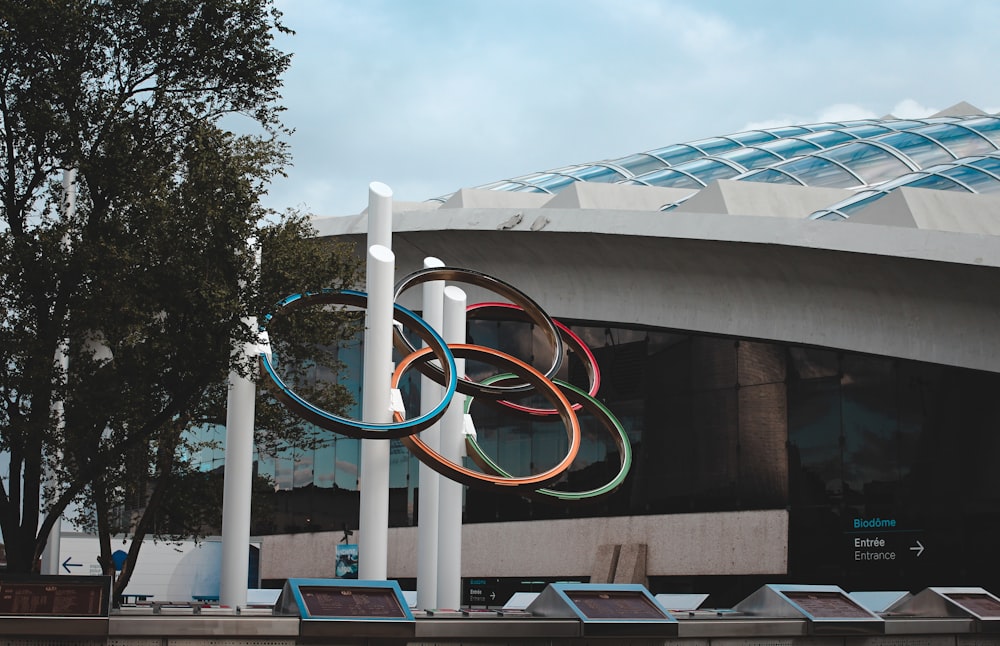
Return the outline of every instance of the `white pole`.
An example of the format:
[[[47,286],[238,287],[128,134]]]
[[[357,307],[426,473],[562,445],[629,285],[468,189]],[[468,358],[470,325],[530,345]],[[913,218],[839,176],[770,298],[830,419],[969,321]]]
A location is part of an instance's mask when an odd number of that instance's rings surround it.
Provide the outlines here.
[[[59,564],[61,545],[62,516],[60,515],[53,524],[41,556],[40,574],[54,575],[59,573]],[[77,190],[76,177],[76,169],[68,169],[63,171],[62,182],[64,200],[62,209],[63,217],[67,220],[75,215]],[[55,355],[55,362],[59,365],[64,376],[68,368],[68,340],[63,340],[57,349]],[[56,424],[61,429],[65,426],[64,413],[64,403],[61,399],[52,403],[52,409],[57,419]],[[45,477],[49,486],[56,487],[55,476],[46,464]],[[68,236],[63,238],[64,247],[68,248],[69,244]]]
[[[59,565],[61,542],[62,516],[60,515],[54,522],[41,556],[40,574],[53,575],[59,574]],[[64,376],[68,370],[69,365],[68,358],[68,344],[66,339],[58,345],[55,355],[55,360]],[[64,402],[61,398],[52,403],[51,407],[56,419],[56,425],[60,431],[65,427],[64,408]],[[55,478],[55,474],[50,466],[46,464],[45,469],[45,475],[47,486],[51,486],[54,491],[58,483]],[[53,501],[55,497],[54,493],[49,502]]]
[[[369,187],[368,230],[367,246],[380,245],[392,250],[391,238],[392,234],[392,198],[393,194],[391,188],[380,182],[372,182]]]
[[[370,423],[388,423],[392,421],[391,398],[394,257],[392,251],[381,245],[373,245],[368,249],[367,266],[368,303],[366,312],[362,416],[363,420]],[[359,580],[386,580],[387,574],[390,442],[382,439],[363,439],[361,448],[359,554]]]
[[[253,377],[259,346],[253,342],[236,351],[243,353],[239,360],[245,360],[250,371],[247,376],[242,376],[235,370],[230,372],[227,406],[222,526],[222,558],[220,578],[220,605],[236,609],[247,606],[249,563],[249,540],[250,536],[254,422],[256,389]],[[258,332],[257,317],[247,317],[242,320],[254,335]],[[260,258],[257,254],[256,263],[259,268]]]
[[[461,484],[447,478],[441,478],[439,485],[438,595],[437,608],[458,609],[461,603],[462,498],[463,490]],[[464,395],[456,394],[441,420],[440,443],[440,453],[444,458],[460,464],[464,453],[464,413],[462,402]],[[444,307],[443,338],[448,343],[464,343],[466,339],[466,293],[456,286],[447,286],[444,291]],[[464,376],[465,360],[456,358],[457,373]]]
[[[417,571],[417,607],[424,609],[436,608],[437,599],[438,504],[440,475],[426,464],[419,462],[419,486],[418,552]],[[427,324],[440,333],[442,328],[445,281],[428,281],[422,285],[422,317]],[[427,413],[437,405],[443,393],[442,387],[426,376],[421,378],[421,389],[420,393],[421,413]],[[439,451],[440,426],[438,422],[421,432],[421,439],[431,450]],[[423,268],[443,267],[444,263],[439,258],[427,257],[424,261]]]
[[[365,422],[384,423],[391,422],[392,323],[394,259],[391,249],[392,221],[392,189],[380,182],[370,182],[369,189],[366,290],[368,294],[364,339],[362,417]],[[363,439],[361,443],[361,460],[359,476],[360,506],[358,549],[359,579],[382,580],[387,578],[388,529],[389,441]]]
[[[227,407],[222,527],[222,557],[220,581],[220,604],[234,609],[244,607],[247,603],[253,450],[253,440],[255,405],[255,385],[252,378],[242,376],[235,371],[230,373]],[[256,318],[249,318],[246,323],[256,329]]]

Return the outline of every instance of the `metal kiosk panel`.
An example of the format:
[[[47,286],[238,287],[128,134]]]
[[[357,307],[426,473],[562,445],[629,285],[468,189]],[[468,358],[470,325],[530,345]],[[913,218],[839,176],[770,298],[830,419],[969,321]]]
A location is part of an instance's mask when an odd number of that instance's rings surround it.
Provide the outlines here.
[[[535,616],[559,618],[577,618],[581,623],[583,636],[640,636],[675,637],[679,634],[677,621],[667,610],[660,605],[644,586],[637,584],[610,584],[554,583],[548,585],[525,610]]]
[[[107,636],[109,628],[108,619],[110,610],[111,578],[106,576],[18,575],[4,574],[0,576],[0,634],[16,635]]]
[[[811,633],[838,634],[881,634],[885,632],[883,619],[861,605],[838,586],[822,585],[787,585],[767,584],[736,606],[736,610],[748,615],[781,618],[799,617],[806,619]]]
[[[397,582],[393,581],[375,581],[340,579],[315,579],[293,578],[286,581],[275,607],[275,614],[300,616],[300,635],[304,637],[327,637],[335,634],[344,635],[345,623],[351,624],[347,631],[358,637],[395,638],[412,637],[415,633],[413,616]]]
[[[905,598],[910,596],[909,591],[890,591],[854,591],[848,592],[848,595],[862,606],[875,613],[883,613],[887,608]]]
[[[942,618],[970,618],[974,620],[978,631],[984,633],[1000,633],[1000,598],[979,587],[930,587],[889,607],[886,611],[888,615],[899,617]]]

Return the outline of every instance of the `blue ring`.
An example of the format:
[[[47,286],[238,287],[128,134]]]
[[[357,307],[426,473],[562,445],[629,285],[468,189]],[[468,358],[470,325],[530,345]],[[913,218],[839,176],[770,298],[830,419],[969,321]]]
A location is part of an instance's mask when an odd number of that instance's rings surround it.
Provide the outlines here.
[[[278,399],[293,411],[319,427],[351,437],[371,439],[396,439],[416,434],[437,422],[448,407],[456,390],[458,379],[455,358],[445,341],[426,321],[408,309],[398,304],[394,304],[394,319],[410,327],[431,347],[446,372],[445,393],[438,405],[430,411],[413,419],[382,424],[358,421],[336,415],[314,405],[298,395],[277,375],[267,354],[262,351],[259,356],[260,365],[269,377]],[[343,304],[366,308],[368,299],[367,293],[353,290],[328,289],[317,292],[308,292],[290,295],[277,303],[275,307],[293,309],[312,304]],[[274,313],[268,313],[260,330],[265,330]],[[396,349],[405,354],[410,350],[394,342]]]

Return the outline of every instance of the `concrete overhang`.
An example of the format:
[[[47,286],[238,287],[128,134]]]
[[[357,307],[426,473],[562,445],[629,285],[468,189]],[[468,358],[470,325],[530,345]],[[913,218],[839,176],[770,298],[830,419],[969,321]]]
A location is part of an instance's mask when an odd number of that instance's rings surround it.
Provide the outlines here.
[[[1000,237],[868,224],[724,215],[590,209],[446,209],[395,215],[393,244],[398,278],[421,267],[424,257],[435,256],[452,266],[466,267],[493,275],[522,289],[552,315],[567,320],[582,320],[664,328],[826,347],[1000,372],[995,333],[1000,323]],[[355,242],[363,249],[367,225],[365,216],[316,219],[318,234]],[[402,304],[419,310],[418,289],[403,296]],[[492,295],[468,288],[470,303],[491,299]]]

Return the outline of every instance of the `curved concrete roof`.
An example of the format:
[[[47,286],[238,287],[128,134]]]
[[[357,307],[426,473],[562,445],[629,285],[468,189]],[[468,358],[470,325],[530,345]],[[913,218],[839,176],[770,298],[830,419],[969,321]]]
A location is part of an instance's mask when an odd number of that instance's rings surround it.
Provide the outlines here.
[[[425,256],[436,256],[452,266],[468,267],[497,276],[521,288],[556,317],[659,327],[836,348],[999,372],[1000,358],[996,338],[1000,318],[1000,236],[854,222],[837,223],[766,216],[573,208],[443,208],[396,213],[393,222],[397,277],[421,267]],[[354,240],[363,248],[367,217],[357,216],[315,220],[319,235]],[[490,298],[469,288],[470,303]],[[404,304],[420,309],[409,294]]]

